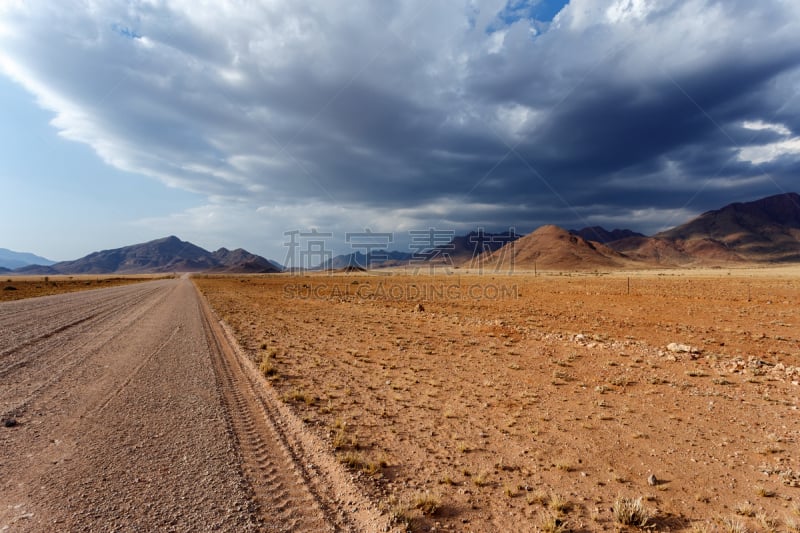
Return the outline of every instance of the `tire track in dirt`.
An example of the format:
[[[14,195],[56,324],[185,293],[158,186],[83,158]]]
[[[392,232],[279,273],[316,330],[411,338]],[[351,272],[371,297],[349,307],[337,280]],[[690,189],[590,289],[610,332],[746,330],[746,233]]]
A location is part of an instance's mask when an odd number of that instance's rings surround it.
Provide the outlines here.
[[[254,498],[269,529],[275,531],[333,531],[342,530],[334,525],[296,474],[291,463],[282,452],[277,436],[265,417],[262,407],[256,399],[252,386],[238,362],[232,359],[232,352],[218,338],[220,329],[215,328],[208,315],[204,313],[209,344],[215,347],[214,367],[225,406],[228,412],[231,429],[239,446],[243,470],[250,483]]]
[[[137,287],[127,286],[27,299],[5,303],[0,308],[0,341],[9,348],[0,351],[0,360],[31,345],[92,319],[100,319],[118,311],[121,304],[134,305],[156,293],[163,284],[156,282]],[[14,318],[21,313],[30,319],[22,323]],[[64,305],[68,301],[70,309],[69,313],[64,313]]]
[[[130,287],[113,289],[116,293],[112,297],[96,303],[84,300],[85,294],[80,294],[70,304],[70,313],[64,313],[64,307],[53,303],[48,304],[43,302],[44,307],[39,307],[36,300],[50,299],[54,297],[18,301],[0,307],[0,341],[9,346],[0,352],[0,377],[7,375],[16,368],[34,363],[36,356],[40,354],[42,344],[52,337],[58,336],[61,344],[80,338],[88,331],[95,330],[106,320],[118,316],[121,309],[133,308],[159,292],[159,285],[139,292],[133,292]],[[13,319],[17,314],[30,314],[32,309],[36,311],[26,327]]]
[[[262,517],[274,531],[387,531],[386,521],[362,495],[330,453],[288,413],[280,408],[274,395],[270,395],[262,379],[244,358],[233,339],[214,315],[203,296],[198,294],[210,343],[216,347],[214,365],[225,404],[230,417],[231,428],[239,445],[243,468],[253,491],[253,497],[259,506]]]
[[[351,476],[325,447],[313,439],[241,353],[188,279],[142,283],[125,289],[104,289],[89,295],[70,295],[0,305],[0,363],[6,371],[0,391],[0,412],[12,413],[19,419],[16,428],[0,428],[0,531],[343,531],[383,531],[386,522],[352,483]]]
[[[168,297],[171,291],[163,291],[163,282],[155,282],[153,286],[137,292],[131,287],[124,287],[129,291],[108,289],[120,293],[104,301],[94,313],[66,323],[35,337],[27,339],[3,352],[7,356],[11,354],[17,355],[17,359],[7,364],[0,373],[0,378],[24,369],[25,378],[14,382],[0,404],[3,418],[22,416],[26,410],[41,394],[53,389],[55,385],[82,363],[87,355],[96,353],[119,336],[121,332],[146,316],[147,312]],[[61,355],[42,357],[43,353],[60,352]],[[37,319],[50,321],[52,317],[39,315]],[[65,314],[62,309],[57,315],[61,319]],[[80,307],[76,312],[84,311]]]
[[[70,368],[42,384],[23,366],[9,372],[10,387],[0,386],[0,405],[11,405],[21,392],[37,392],[26,399],[30,408],[21,414],[17,427],[0,429],[0,531],[261,531],[240,465],[240,455],[230,434],[228,417],[221,401],[195,290],[188,280],[171,281],[138,287],[129,293],[100,292],[76,302],[66,294],[44,314],[33,302],[24,312],[5,313],[10,309],[20,311],[21,307],[0,305],[0,319],[21,330],[24,324],[41,326],[35,322],[52,311],[68,322],[80,317],[94,303],[117,301],[117,309],[102,320],[89,320],[85,326],[63,329],[36,342],[37,372],[54,367],[55,360]],[[0,334],[0,349],[14,344],[13,340]],[[64,360],[63,347],[71,352]]]
[[[27,347],[34,345],[66,330],[84,323],[98,316],[97,312],[59,326],[36,337],[26,341],[21,344],[8,349],[0,353],[0,359]],[[24,365],[30,362],[30,358],[21,358],[6,365],[0,368],[0,378],[16,368]]]

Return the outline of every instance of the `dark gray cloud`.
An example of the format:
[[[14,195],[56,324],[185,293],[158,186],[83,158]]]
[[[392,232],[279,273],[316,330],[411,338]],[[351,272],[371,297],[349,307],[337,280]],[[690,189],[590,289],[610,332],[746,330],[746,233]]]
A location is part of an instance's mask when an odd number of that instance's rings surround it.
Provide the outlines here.
[[[217,2],[205,6],[174,0],[163,2],[95,2],[91,11],[78,2],[44,6],[12,1],[0,8],[0,66],[56,114],[53,124],[66,137],[91,145],[106,162],[123,169],[156,177],[171,185],[206,194],[221,213],[243,210],[283,219],[284,224],[383,225],[444,224],[529,229],[549,221],[573,227],[604,222],[650,232],[712,207],[793,189],[800,153],[800,7],[792,2],[573,0],[551,21],[533,20],[538,2],[471,1],[435,2]],[[207,209],[181,214],[184,220],[209,213]]]

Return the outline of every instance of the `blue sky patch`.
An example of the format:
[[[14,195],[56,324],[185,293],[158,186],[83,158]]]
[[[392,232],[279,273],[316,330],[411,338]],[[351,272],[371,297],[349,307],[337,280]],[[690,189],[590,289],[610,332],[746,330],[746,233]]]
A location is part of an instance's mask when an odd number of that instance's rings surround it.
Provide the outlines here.
[[[112,32],[113,31],[119,35],[131,39],[141,39],[142,35],[138,33],[134,30],[126,26],[116,23],[111,25]]]

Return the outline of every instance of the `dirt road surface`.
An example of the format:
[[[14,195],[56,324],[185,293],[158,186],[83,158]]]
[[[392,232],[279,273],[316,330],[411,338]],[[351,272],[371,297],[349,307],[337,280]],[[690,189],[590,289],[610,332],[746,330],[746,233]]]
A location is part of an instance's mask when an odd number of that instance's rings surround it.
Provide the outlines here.
[[[293,436],[291,421],[267,410],[270,404],[254,375],[220,336],[220,327],[188,279],[160,281],[0,304],[0,507],[0,531],[354,531],[378,526],[361,523],[358,516],[342,511],[341,502],[357,505],[344,483],[328,487],[321,462]]]

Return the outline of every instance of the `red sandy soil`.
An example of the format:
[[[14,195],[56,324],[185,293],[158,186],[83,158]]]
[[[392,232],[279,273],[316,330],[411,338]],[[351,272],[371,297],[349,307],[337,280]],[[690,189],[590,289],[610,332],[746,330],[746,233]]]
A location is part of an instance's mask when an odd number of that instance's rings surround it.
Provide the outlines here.
[[[272,388],[350,470],[363,491],[399,526],[421,531],[613,531],[623,528],[612,511],[620,498],[640,499],[651,516],[647,525],[661,531],[799,531],[800,511],[800,281],[797,270],[677,271],[608,275],[458,275],[424,276],[359,274],[196,278],[195,282],[219,316],[229,325],[245,353],[262,367]]]
[[[95,276],[79,275],[77,276],[8,276],[0,278],[0,302],[18,300],[34,297],[52,295],[86,290],[124,285],[165,277],[161,275],[157,276],[153,275],[129,276],[122,277],[114,276]]]

